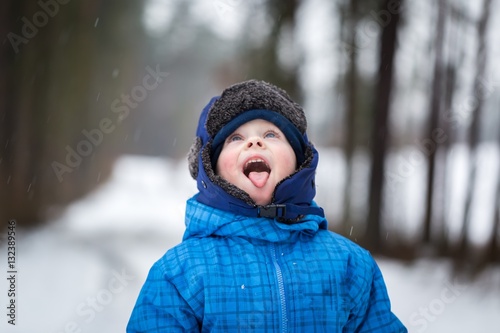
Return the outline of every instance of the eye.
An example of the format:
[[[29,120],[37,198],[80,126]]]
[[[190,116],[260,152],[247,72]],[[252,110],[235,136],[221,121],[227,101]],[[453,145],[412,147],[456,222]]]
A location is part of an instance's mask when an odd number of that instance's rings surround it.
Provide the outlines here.
[[[278,137],[277,133],[273,131],[269,131],[265,133],[264,137],[267,138],[274,138]]]
[[[232,134],[234,135],[229,136],[227,140],[228,144],[230,142],[238,141],[242,140],[242,139],[241,135],[237,134]]]

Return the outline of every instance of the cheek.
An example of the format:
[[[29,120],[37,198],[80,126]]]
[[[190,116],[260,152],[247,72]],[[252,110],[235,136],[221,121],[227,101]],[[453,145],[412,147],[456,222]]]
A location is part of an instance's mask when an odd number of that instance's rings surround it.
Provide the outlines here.
[[[288,171],[286,176],[288,176],[295,172],[296,168],[297,170],[296,160],[295,158],[291,158],[287,164],[288,168],[287,171]]]
[[[284,173],[284,177],[285,177],[293,173],[296,169],[296,163],[297,165],[295,154],[293,150],[290,146],[286,145],[286,146],[280,149],[279,151],[281,152],[279,156],[279,160],[281,161],[282,165],[282,169]]]
[[[216,165],[216,169],[215,172],[223,177],[227,176],[231,171],[234,167],[235,163],[235,159],[233,155],[230,151],[225,151],[223,150],[220,155]]]

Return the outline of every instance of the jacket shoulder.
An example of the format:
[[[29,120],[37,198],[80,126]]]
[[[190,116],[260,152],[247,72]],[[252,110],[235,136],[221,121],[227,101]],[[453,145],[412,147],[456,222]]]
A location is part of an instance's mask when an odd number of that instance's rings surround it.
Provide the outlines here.
[[[365,249],[358,244],[351,240],[341,235],[329,230],[320,230],[317,234],[317,238],[322,242],[326,244],[327,250],[341,254],[350,258],[364,261],[371,262],[373,259],[369,251]]]
[[[205,263],[208,256],[214,255],[216,249],[216,245],[213,238],[209,237],[205,238],[191,238],[169,249],[155,264],[164,274],[165,277],[175,283],[175,280],[180,278],[185,279],[190,273],[190,271],[196,271],[192,274],[201,274],[200,269],[203,269],[203,263]]]

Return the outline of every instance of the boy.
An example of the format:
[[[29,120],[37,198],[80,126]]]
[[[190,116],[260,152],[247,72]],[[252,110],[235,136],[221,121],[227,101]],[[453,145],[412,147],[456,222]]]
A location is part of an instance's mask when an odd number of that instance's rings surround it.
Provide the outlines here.
[[[197,129],[197,136],[188,157],[191,175],[196,179],[199,192],[186,203],[186,230],[182,243],[168,251],[152,268],[139,296],[128,325],[126,332],[406,332],[405,328],[392,312],[382,276],[375,262],[368,252],[350,241],[328,230],[323,211],[313,200],[315,193],[314,175],[318,161],[318,153],[306,136],[307,123],[303,109],[282,90],[265,82],[250,80],[229,87],[218,97],[212,99],[202,112]]]

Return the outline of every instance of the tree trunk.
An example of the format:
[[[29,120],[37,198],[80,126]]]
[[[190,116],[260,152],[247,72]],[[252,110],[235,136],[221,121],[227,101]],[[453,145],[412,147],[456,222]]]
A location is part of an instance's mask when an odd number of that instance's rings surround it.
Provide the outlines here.
[[[368,224],[366,230],[366,235],[367,247],[371,250],[376,252],[382,250],[381,236],[381,210],[383,202],[382,197],[384,186],[384,178],[385,170],[384,165],[388,141],[390,136],[388,124],[388,120],[391,96],[393,75],[394,61],[396,50],[398,23],[400,19],[400,12],[398,11],[392,15],[389,23],[383,27],[380,43],[380,49],[378,75],[378,83],[376,93],[376,99],[374,107],[374,117],[372,135],[372,149],[371,154],[372,162],[370,183]],[[392,0],[383,1],[383,11],[391,4]],[[400,1],[400,6],[403,6],[404,1]]]
[[[460,40],[462,36],[461,31],[463,24],[461,17],[447,6],[447,11],[450,17],[449,22],[450,31],[447,44],[449,49],[445,74],[444,93],[444,101],[442,114],[448,114],[452,113],[454,93],[456,88],[457,76],[457,72],[460,65],[461,52],[463,52],[463,44]],[[447,176],[448,170],[447,170],[449,154],[450,149],[456,141],[455,127],[450,126],[449,122],[441,122],[440,126],[447,135],[447,140],[440,146],[444,153],[443,165],[442,169],[443,171],[440,176],[443,180],[441,189],[442,193],[440,204],[444,213],[442,214],[439,227],[437,233],[434,238],[438,253],[443,256],[449,254],[449,239],[447,224],[449,222],[447,218],[446,208],[449,202],[449,195],[452,185]]]
[[[480,128],[484,102],[482,96],[476,96],[476,106],[473,113],[472,122],[470,126],[468,139],[471,159],[470,164],[467,195],[466,199],[464,217],[460,238],[460,242],[458,251],[459,258],[463,260],[468,250],[468,239],[467,234],[471,221],[471,209],[474,198],[474,191],[477,174],[477,148],[480,141]],[[476,59],[476,80],[474,86],[474,92],[481,91],[481,83],[480,79],[485,76],[487,59],[486,30],[489,18],[491,5],[491,0],[485,0],[483,6],[483,11],[482,16],[478,24],[477,31],[478,45]]]
[[[296,18],[296,14],[299,4],[299,0],[293,0],[285,2],[280,0],[267,0],[265,7],[272,21],[269,35],[265,41],[255,49],[253,48],[246,50],[242,63],[247,64],[248,68],[247,72],[252,73],[254,78],[261,79],[272,83],[284,89],[295,100],[300,104],[302,98],[298,82],[297,67],[287,68],[279,61],[278,52],[279,52],[280,38],[284,36],[284,32],[293,34]],[[248,24],[254,24],[251,20]],[[292,52],[291,57],[296,53]]]
[[[433,141],[434,133],[439,126],[439,119],[441,111],[441,104],[443,92],[444,67],[443,58],[444,35],[445,23],[446,4],[445,0],[440,0],[437,2],[438,12],[435,43],[434,45],[435,53],[432,95],[430,105],[430,116],[427,135],[427,140],[432,140],[434,147],[430,152],[428,159],[428,169],[427,188],[423,235],[423,244],[431,244],[431,234],[434,194],[434,190],[436,166],[436,153],[438,149],[438,143]]]
[[[357,49],[356,38],[356,29],[358,22],[358,0],[351,0],[348,12],[346,16],[346,21],[348,44],[350,51],[347,53],[349,70],[345,77],[346,97],[346,113],[345,117],[346,127],[346,131],[344,149],[346,160],[346,181],[344,191],[344,209],[343,230],[344,234],[348,234],[349,230],[352,226],[354,221],[351,221],[351,201],[352,181],[353,157],[356,145],[356,130],[357,100],[358,96],[357,91],[357,78],[358,74],[357,65],[357,54],[355,50]]]
[[[13,196],[11,183],[12,179],[12,159],[13,143],[11,142],[14,132],[14,125],[17,114],[11,111],[15,105],[13,97],[14,90],[12,81],[13,73],[13,66],[16,54],[8,41],[4,41],[1,49],[0,60],[0,185],[0,227],[6,225],[8,219],[14,218],[7,211],[7,207],[11,200],[10,197]],[[12,1],[2,1],[0,4],[0,33],[5,38],[12,30],[21,11],[21,6],[20,2]]]
[[[494,215],[493,228],[489,243],[487,246],[488,251],[487,252],[487,257],[485,261],[492,263],[500,261],[500,254],[499,256],[500,250],[500,176],[498,176],[497,183],[497,188],[496,197],[493,217]],[[499,143],[499,150],[500,148],[500,141]]]

